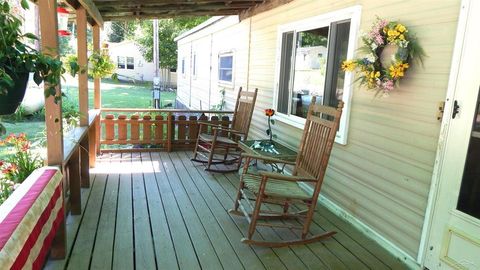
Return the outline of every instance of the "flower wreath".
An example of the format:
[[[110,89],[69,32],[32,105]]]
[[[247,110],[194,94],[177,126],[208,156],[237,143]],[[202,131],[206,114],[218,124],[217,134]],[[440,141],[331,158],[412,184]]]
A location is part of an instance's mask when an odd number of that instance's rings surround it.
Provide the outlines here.
[[[369,89],[373,89],[377,90],[376,96],[382,92],[385,96],[399,84],[399,79],[405,76],[405,72],[411,65],[413,60],[418,60],[423,63],[424,51],[418,43],[416,39],[403,24],[396,22],[389,22],[383,19],[377,18],[369,32],[365,34],[362,38],[364,45],[360,50],[366,55],[362,58],[344,61],[341,68],[345,71],[360,71],[358,79],[361,85],[365,85]]]

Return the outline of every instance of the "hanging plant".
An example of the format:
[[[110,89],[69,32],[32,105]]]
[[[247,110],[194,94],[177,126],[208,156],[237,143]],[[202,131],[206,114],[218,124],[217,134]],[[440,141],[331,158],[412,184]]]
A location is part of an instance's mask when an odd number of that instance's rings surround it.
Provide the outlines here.
[[[94,51],[90,55],[88,58],[88,75],[93,78],[104,78],[110,75],[112,79],[116,79],[116,67],[114,62],[112,61],[107,53]],[[78,59],[76,55],[67,55],[63,60],[65,66],[67,71],[74,77],[78,73],[84,73],[86,69],[78,64]]]
[[[60,84],[61,76],[65,70],[62,66],[62,63],[58,57],[53,57],[40,52],[28,45],[31,42],[38,39],[35,35],[28,33],[23,34],[21,30],[22,22],[11,10],[9,3],[5,1],[0,1],[0,97],[2,100],[7,99],[8,92],[17,91],[25,92],[25,87],[18,82],[28,80],[28,73],[33,73],[33,79],[38,85],[42,82],[46,82],[48,86],[45,90],[45,97],[55,96],[55,103],[59,100],[60,96],[56,94],[56,87]],[[21,5],[23,9],[28,9],[28,4],[26,0],[22,0]],[[20,100],[24,97],[22,93]]]
[[[390,22],[384,19],[377,18],[369,32],[362,37],[364,46],[359,49],[366,55],[364,57],[345,61],[342,64],[342,70],[349,72],[357,72],[358,76],[357,80],[369,89],[376,90],[376,96],[380,94],[387,95],[399,84],[400,79],[404,77],[407,71],[415,60],[422,63],[425,56],[425,52],[418,42],[415,36],[408,29],[405,25],[395,21]]]

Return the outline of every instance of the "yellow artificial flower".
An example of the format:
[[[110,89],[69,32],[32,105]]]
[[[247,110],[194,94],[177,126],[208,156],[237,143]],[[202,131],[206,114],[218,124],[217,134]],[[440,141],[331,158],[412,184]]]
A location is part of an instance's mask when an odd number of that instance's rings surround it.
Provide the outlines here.
[[[398,36],[399,33],[395,30],[393,29],[389,29],[387,33],[387,34],[389,37],[394,36]]]
[[[409,65],[410,64],[406,63],[399,62],[389,67],[389,72],[390,76],[394,79],[396,79],[400,78],[404,76],[404,72],[408,67],[409,69]]]
[[[365,71],[365,74],[368,80],[367,79],[367,84],[369,88],[375,88],[377,85],[377,81],[380,76],[381,75],[379,71]]]
[[[402,33],[400,36],[399,34],[399,39],[403,41],[404,39],[405,41],[405,37]]]
[[[405,26],[401,24],[397,24],[395,27],[396,30],[402,33],[403,33],[407,30]]]
[[[342,70],[351,72],[352,71],[356,68],[356,64],[355,62],[351,60],[346,60],[348,61],[343,61],[342,66]]]
[[[395,41],[400,34],[401,33],[393,29],[389,29],[387,33],[387,41],[391,42]]]
[[[380,77],[380,72],[378,71],[374,72],[376,71],[372,71],[370,74],[370,78],[374,79]]]

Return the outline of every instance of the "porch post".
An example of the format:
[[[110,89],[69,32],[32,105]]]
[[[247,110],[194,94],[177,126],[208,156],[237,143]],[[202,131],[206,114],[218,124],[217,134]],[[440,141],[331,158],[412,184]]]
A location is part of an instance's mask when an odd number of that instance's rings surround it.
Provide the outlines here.
[[[94,81],[94,108],[97,109],[101,109],[101,93],[100,89],[101,83],[101,79],[99,78],[95,78]],[[100,26],[97,24],[92,27],[93,29],[93,47],[94,51],[99,52],[100,52]]]
[[[55,96],[49,96],[45,101],[45,111],[47,146],[47,161],[48,165],[62,166],[64,157],[63,152],[62,114],[61,99],[55,104]],[[57,0],[38,0],[40,24],[42,53],[55,57],[58,56],[58,36],[57,9]],[[61,222],[52,244],[51,257],[57,259],[65,258],[66,252],[66,229],[65,219]],[[60,84],[56,89],[56,96],[61,97],[61,87]],[[45,83],[45,90],[49,86]]]
[[[89,109],[88,94],[88,59],[87,52],[88,54],[87,41],[87,10],[81,5],[76,11],[77,33],[77,45],[78,63],[81,68],[85,69],[85,72],[80,72],[78,75],[79,82],[78,86],[79,96],[80,126],[84,127],[88,127],[89,123],[89,118],[88,114]],[[80,143],[79,155],[80,161],[80,167],[81,187],[87,188],[90,187],[89,162],[89,141],[87,136]]]
[[[100,155],[100,131],[101,125],[100,121],[101,115],[99,115],[95,121],[94,127],[92,129],[92,137],[90,141],[95,146],[91,148],[91,152],[90,156],[91,166],[94,166],[96,159],[96,155]],[[101,109],[101,78],[94,78],[94,109]],[[93,45],[94,51],[100,52],[100,26],[97,24],[93,26]]]
[[[87,67],[88,63],[87,52],[87,13],[85,9],[81,5],[76,11],[77,33],[77,45],[78,63],[81,69],[85,69],[85,72],[80,72],[78,75],[79,106],[80,114],[80,126],[88,126],[88,76]]]

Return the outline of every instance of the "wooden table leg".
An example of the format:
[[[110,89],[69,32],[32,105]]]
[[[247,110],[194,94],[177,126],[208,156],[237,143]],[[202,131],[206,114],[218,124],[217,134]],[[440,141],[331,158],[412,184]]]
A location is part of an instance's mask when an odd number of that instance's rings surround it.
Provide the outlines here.
[[[87,135],[80,143],[80,167],[81,183],[81,187],[84,188],[89,188],[90,186],[90,176],[89,171],[90,167],[89,163],[90,159],[89,154],[89,138],[87,133]]]
[[[73,153],[70,159],[69,164],[69,171],[70,197],[71,211],[73,215],[77,215],[81,214],[81,183],[80,160],[80,150],[78,147]]]

